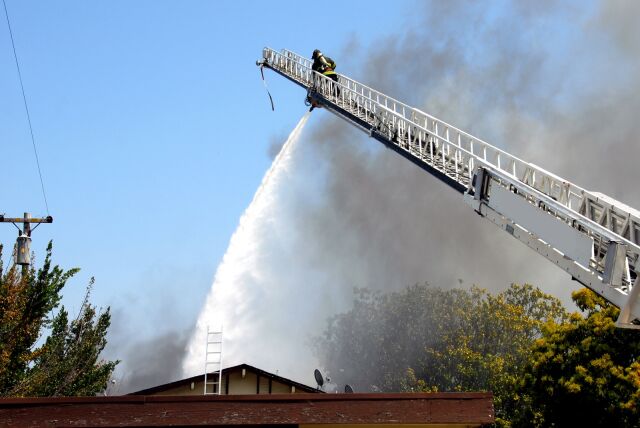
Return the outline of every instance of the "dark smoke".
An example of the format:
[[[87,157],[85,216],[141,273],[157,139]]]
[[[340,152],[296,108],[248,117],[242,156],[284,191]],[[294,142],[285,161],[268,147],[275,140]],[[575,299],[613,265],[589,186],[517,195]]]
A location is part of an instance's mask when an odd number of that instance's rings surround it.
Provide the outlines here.
[[[181,379],[181,364],[191,329],[183,331],[169,331],[144,340],[118,340],[119,344],[109,344],[117,353],[116,358],[120,359],[121,363],[114,373],[113,377],[114,383],[109,386],[108,395],[120,395],[148,388]]]
[[[544,117],[552,126],[541,127],[537,144],[528,147],[528,156],[536,159],[541,166],[543,162],[588,189],[602,192],[636,208],[640,207],[640,188],[637,184],[637,160],[640,156],[638,113],[640,109],[640,79],[639,75],[640,33],[636,18],[640,12],[640,2],[602,1],[593,15],[584,20],[582,30],[590,36],[576,50],[579,54],[574,61],[576,86],[571,104],[556,106]]]
[[[366,63],[364,69],[341,71],[372,87],[426,111],[524,159],[591,190],[600,191],[636,207],[640,207],[640,187],[636,184],[640,101],[639,61],[640,41],[637,19],[640,3],[602,2],[596,5],[557,3],[500,3],[499,7],[482,2],[452,1],[426,3],[421,20],[403,34],[381,40],[366,49],[356,39],[347,42],[348,68],[357,60]],[[571,279],[542,258],[473,213],[456,194],[424,172],[326,112],[314,132],[314,143],[309,156],[327,168],[325,186],[304,214],[298,227],[308,235],[310,258],[345,286],[369,287],[388,291],[424,281],[443,287],[474,283],[494,291],[503,290],[510,282],[532,283],[561,299],[571,308],[570,293],[578,287]]]

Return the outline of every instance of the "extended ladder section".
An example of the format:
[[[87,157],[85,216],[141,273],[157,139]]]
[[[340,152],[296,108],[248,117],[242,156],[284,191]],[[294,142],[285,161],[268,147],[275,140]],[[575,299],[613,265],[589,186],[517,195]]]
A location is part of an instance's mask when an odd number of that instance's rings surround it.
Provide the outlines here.
[[[640,212],[602,194],[588,191],[533,164],[524,161],[436,118],[342,75],[335,82],[311,69],[312,61],[288,50],[276,51],[265,47],[259,66],[269,68],[307,90],[307,100],[323,107],[349,122],[441,180],[462,194],[466,202],[478,213],[561,268],[578,281],[621,309],[617,323],[619,327],[639,328],[640,312]]]
[[[221,395],[222,353],[222,329],[219,331],[211,331],[208,326],[207,329],[205,363],[204,386],[204,395],[212,395],[214,394]]]

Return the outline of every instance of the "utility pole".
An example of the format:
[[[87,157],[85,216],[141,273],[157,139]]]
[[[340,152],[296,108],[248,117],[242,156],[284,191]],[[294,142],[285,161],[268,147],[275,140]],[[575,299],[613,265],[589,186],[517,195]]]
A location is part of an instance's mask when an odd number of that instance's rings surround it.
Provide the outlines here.
[[[31,218],[31,214],[25,212],[23,218],[10,218],[6,217],[2,214],[0,214],[0,222],[5,223],[11,223],[19,230],[16,242],[15,263],[22,266],[22,274],[25,275],[27,271],[28,267],[31,263],[31,253],[30,248],[31,238],[31,234],[33,230],[43,223],[52,223],[54,219],[50,216],[43,218]],[[22,223],[22,228],[19,227],[17,223]],[[30,225],[35,224],[33,228]]]

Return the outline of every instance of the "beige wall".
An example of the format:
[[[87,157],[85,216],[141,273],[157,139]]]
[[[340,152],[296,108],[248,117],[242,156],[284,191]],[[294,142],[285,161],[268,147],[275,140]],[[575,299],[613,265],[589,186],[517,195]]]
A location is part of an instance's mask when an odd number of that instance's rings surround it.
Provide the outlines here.
[[[257,388],[257,374],[247,370],[243,380],[241,371],[236,371],[229,374],[229,395],[250,394],[256,394]],[[271,385],[271,394],[298,393],[305,392],[295,388],[293,392],[291,386],[284,383],[272,380]],[[260,394],[269,394],[269,378],[262,376],[260,378]],[[223,387],[222,392],[224,393],[225,380],[223,376]]]
[[[275,381],[273,382],[272,383],[272,393],[274,394],[291,393],[291,387],[282,383]],[[304,392],[296,390],[296,393],[300,392]]]
[[[242,378],[242,371],[240,370],[229,373],[229,395],[256,394],[256,389],[257,375],[247,370],[244,378]],[[221,390],[224,394],[225,389]]]
[[[158,392],[152,395],[177,395],[181,396],[192,395],[203,395],[204,390],[203,389],[204,381],[204,377],[200,380],[192,383],[193,390],[189,384],[174,388],[163,391]]]
[[[256,394],[258,377],[256,373],[246,370],[243,378],[241,369],[228,374],[229,384],[229,395],[247,395]],[[204,376],[188,384],[154,393],[153,395],[177,395],[181,396],[190,395],[203,395]],[[301,393],[305,391],[293,388],[289,385],[272,379],[271,384],[271,394]],[[269,394],[269,378],[261,375],[260,380],[260,394]],[[226,373],[222,378],[222,382],[221,389],[223,395],[226,391]],[[210,382],[214,379],[207,378]]]

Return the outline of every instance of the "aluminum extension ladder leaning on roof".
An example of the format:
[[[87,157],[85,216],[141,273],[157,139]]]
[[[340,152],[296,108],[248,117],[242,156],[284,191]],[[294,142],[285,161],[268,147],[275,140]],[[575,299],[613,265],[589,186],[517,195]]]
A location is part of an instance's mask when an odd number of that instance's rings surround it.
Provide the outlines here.
[[[468,204],[481,215],[564,270],[575,279],[622,309],[616,326],[640,329],[640,212],[602,194],[585,190],[535,165],[526,162],[508,153],[417,109],[411,107],[340,74],[338,83],[311,70],[312,61],[288,50],[276,51],[265,47],[259,66],[269,68],[306,89],[308,100],[325,108],[352,124],[460,192]]]

